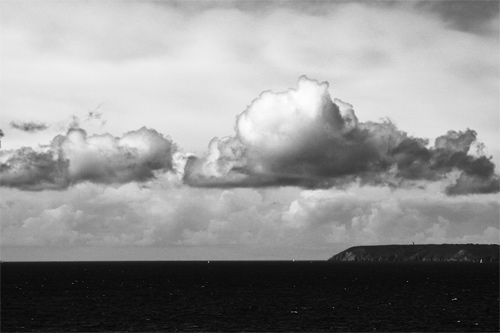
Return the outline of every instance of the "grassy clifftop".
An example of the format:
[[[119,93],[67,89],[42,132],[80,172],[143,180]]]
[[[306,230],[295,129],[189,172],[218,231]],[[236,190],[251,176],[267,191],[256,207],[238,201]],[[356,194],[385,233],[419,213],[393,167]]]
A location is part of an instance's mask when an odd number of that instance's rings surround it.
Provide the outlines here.
[[[500,245],[468,244],[424,244],[422,245],[390,245],[360,246],[352,247],[337,254],[331,257],[328,261],[459,261],[478,262],[499,261]]]

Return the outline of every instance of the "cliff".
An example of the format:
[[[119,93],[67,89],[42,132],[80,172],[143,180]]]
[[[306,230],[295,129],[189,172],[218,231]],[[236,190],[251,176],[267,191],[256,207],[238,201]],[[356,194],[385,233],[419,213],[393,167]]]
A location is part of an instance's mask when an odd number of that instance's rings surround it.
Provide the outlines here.
[[[330,261],[448,261],[471,262],[481,262],[499,261],[500,245],[466,244],[426,244],[424,245],[388,245],[366,246],[360,246],[352,247],[337,254],[328,259]]]

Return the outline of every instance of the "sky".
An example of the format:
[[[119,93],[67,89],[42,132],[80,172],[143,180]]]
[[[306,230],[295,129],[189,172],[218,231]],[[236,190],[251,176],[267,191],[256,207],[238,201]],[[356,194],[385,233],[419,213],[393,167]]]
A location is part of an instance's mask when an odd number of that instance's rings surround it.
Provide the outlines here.
[[[106,1],[0,1],[0,92],[0,180],[1,260],[37,261],[59,260],[323,260],[351,246],[385,244],[470,243],[499,244],[500,83],[499,1]]]

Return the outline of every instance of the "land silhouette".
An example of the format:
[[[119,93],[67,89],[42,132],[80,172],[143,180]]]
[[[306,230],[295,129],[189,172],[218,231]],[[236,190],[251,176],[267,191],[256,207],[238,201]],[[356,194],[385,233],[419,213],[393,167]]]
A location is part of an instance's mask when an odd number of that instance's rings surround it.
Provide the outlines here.
[[[328,259],[330,261],[447,261],[470,262],[499,262],[500,245],[493,244],[414,244],[412,245],[385,245],[363,246],[357,246],[349,248],[335,255]]]

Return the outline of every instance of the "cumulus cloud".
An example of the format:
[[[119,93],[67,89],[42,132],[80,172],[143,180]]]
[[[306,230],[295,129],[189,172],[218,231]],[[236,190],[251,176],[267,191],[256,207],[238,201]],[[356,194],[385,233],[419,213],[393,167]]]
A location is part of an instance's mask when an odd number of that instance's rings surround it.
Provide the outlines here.
[[[50,197],[31,192],[3,189],[1,206],[2,212],[1,237],[2,246],[31,245],[112,246],[161,247],[167,252],[169,247],[204,247],[207,252],[218,246],[280,247],[285,251],[285,257],[290,258],[307,248],[323,249],[322,259],[332,255],[332,247],[341,243],[345,247],[357,244],[417,243],[498,243],[499,204],[497,195],[447,196],[429,189],[392,190],[387,187],[352,186],[344,190],[303,190],[293,187],[272,188],[204,189],[186,187],[164,188],[170,184],[163,173],[157,181],[146,186],[136,182],[112,185],[80,183],[63,192],[55,190]]]
[[[472,239],[481,243],[499,243],[499,234],[492,231],[498,230],[499,208],[496,196],[490,195],[485,199],[478,196],[468,197],[465,210],[463,197],[449,197],[427,190],[407,190],[390,191],[387,187],[362,189],[355,186],[346,191],[325,190],[303,191],[297,199],[291,203],[285,217],[307,233],[319,229],[324,238],[317,237],[318,242],[353,244],[367,244],[410,243],[414,241],[420,243],[466,243]]]
[[[35,132],[44,130],[48,128],[49,127],[45,124],[40,122],[26,122],[12,121],[10,124],[12,128],[26,132],[32,133]]]
[[[482,156],[476,157],[469,154],[470,147],[476,140],[477,133],[468,129],[463,132],[451,131],[436,139],[434,147],[429,147],[427,140],[410,136],[389,121],[377,122],[359,122],[351,105],[338,99],[331,100],[327,82],[321,83],[303,76],[298,81],[298,88],[279,93],[265,91],[256,99],[237,118],[234,136],[214,139],[210,142],[208,153],[202,158],[191,156],[185,166],[185,180],[188,185],[204,187],[229,187],[233,186],[248,187],[294,185],[309,188],[325,188],[342,185],[358,180],[371,184],[386,184],[399,185],[414,181],[436,181],[445,179],[450,172],[458,171],[461,177],[446,190],[450,194],[499,192],[499,178],[494,173],[494,165],[489,158]]]
[[[32,148],[26,147],[13,151],[2,152],[0,168],[0,185],[28,190],[64,189],[73,184],[86,181],[109,184],[116,183],[125,183],[135,181],[145,181],[155,177],[155,172],[164,172],[173,170],[173,162],[172,155],[177,149],[170,139],[154,130],[143,127],[139,130],[128,132],[120,138],[108,134],[88,136],[84,129],[78,128],[71,128],[66,135],[59,135],[54,138],[49,146],[36,150]]]

